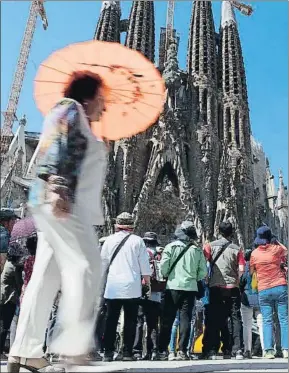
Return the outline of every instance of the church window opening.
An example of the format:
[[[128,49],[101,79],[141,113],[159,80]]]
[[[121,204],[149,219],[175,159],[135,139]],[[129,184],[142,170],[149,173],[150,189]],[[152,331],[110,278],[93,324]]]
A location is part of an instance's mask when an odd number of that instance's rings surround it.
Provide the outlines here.
[[[200,34],[200,10],[198,7],[197,11],[196,22],[196,36],[195,41],[196,39],[195,56],[195,71],[198,75],[199,71],[199,57],[200,52],[199,48],[200,48],[199,42]]]
[[[204,89],[203,93],[202,106],[202,113],[204,122],[207,122],[207,110],[208,94],[207,89]]]
[[[230,73],[229,59],[228,40],[228,30],[229,29],[225,28],[224,33],[225,42],[224,43],[225,52],[224,61],[225,59],[224,66],[224,76],[225,88],[225,92],[229,93],[230,89],[230,76],[229,71]]]
[[[219,104],[218,107],[218,132],[219,138],[222,142],[224,136],[223,119],[223,110],[221,104]]]
[[[212,94],[210,101],[210,107],[211,108],[207,108],[207,110],[208,114],[210,112],[210,119],[211,125],[212,123],[215,127],[215,118],[216,112],[215,114],[216,109],[215,100],[213,95]],[[208,110],[210,109],[210,111]]]
[[[190,153],[189,147],[186,143],[184,146],[186,160],[186,164],[188,171],[190,167],[190,155],[189,157]]]
[[[227,108],[226,111],[226,119],[227,133],[228,143],[230,144],[232,141],[232,136],[231,119],[231,115],[230,108]]]
[[[195,95],[196,99],[196,120],[199,121],[200,117],[200,102],[199,87],[197,87],[195,93],[196,91],[196,97]]]
[[[236,111],[235,114],[235,137],[236,143],[239,148],[240,145],[240,133],[239,116],[239,111]]]
[[[170,162],[167,162],[161,170],[157,179],[156,185],[157,189],[161,190],[163,192],[171,192],[177,196],[179,196],[179,187],[178,178]]]

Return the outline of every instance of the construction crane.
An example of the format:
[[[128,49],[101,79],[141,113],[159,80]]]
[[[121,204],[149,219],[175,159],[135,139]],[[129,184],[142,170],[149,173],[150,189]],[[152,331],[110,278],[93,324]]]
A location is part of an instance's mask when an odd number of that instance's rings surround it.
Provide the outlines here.
[[[159,68],[161,72],[163,71],[165,62],[166,62],[167,52],[170,44],[173,40],[177,39],[176,31],[174,29],[174,16],[175,2],[174,0],[170,0],[168,1],[167,12],[166,23],[166,27],[161,27],[160,39],[159,44]]]
[[[40,16],[44,30],[48,28],[48,23],[44,6],[43,4],[44,0],[33,0],[30,7],[29,15],[24,34],[21,46],[16,69],[11,89],[6,111],[4,113],[4,122],[1,129],[1,163],[8,149],[14,121],[17,120],[16,113],[24,78],[32,42],[36,26],[37,17]]]
[[[166,40],[165,53],[167,53],[167,51],[171,42],[174,41],[174,17],[175,1],[173,0],[169,0],[168,3],[167,11],[166,30]],[[165,59],[166,61],[166,56]]]
[[[237,9],[244,15],[248,16],[252,15],[253,11],[253,9],[250,5],[243,3],[242,3],[237,0],[230,0],[231,4]]]

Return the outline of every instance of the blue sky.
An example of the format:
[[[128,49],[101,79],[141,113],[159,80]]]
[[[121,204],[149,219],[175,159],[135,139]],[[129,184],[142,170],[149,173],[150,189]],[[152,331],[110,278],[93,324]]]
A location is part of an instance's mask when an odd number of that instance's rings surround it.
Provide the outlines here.
[[[261,142],[270,160],[272,171],[276,175],[279,168],[283,168],[286,184],[288,179],[288,31],[288,1],[253,1],[254,13],[250,18],[237,14],[246,68],[251,116],[252,131],[257,140]],[[28,119],[28,131],[41,131],[43,117],[36,108],[33,99],[33,80],[38,66],[51,52],[73,42],[88,40],[93,37],[101,5],[101,1],[47,1],[45,5],[49,23],[48,31],[44,31],[39,19],[33,42],[24,83],[18,108],[18,118],[25,113]],[[5,111],[13,75],[15,68],[29,10],[29,1],[1,1],[1,111]],[[181,69],[186,67],[186,52],[192,1],[177,1],[175,12],[175,26],[180,34],[181,38],[179,57]],[[165,26],[167,1],[157,1],[155,6],[156,14],[156,44],[158,45],[160,27]],[[213,5],[216,29],[219,30],[221,2],[214,0]],[[123,18],[128,17],[131,1],[122,1],[122,10]]]

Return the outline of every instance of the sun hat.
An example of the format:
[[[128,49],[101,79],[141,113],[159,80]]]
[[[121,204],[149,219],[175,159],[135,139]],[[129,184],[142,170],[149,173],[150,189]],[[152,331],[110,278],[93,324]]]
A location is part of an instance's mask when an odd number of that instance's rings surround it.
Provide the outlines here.
[[[271,243],[272,238],[272,234],[271,229],[267,226],[263,226],[259,228],[258,228],[256,233],[256,237],[254,243],[256,246],[265,245]]]
[[[17,219],[18,217],[15,213],[13,209],[5,208],[1,208],[0,213],[0,221],[8,221],[13,219]]]
[[[134,229],[134,219],[133,215],[127,212],[124,212],[117,216],[116,221],[116,228],[121,229]]]
[[[158,240],[157,234],[154,232],[146,232],[143,237],[144,242],[145,241],[156,242],[157,245],[159,245]]]

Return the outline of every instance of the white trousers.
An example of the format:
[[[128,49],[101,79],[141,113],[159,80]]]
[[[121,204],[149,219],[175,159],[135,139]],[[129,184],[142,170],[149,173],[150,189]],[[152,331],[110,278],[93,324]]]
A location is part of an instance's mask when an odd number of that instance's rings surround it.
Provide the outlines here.
[[[93,228],[84,216],[71,215],[67,220],[58,220],[51,213],[49,204],[33,210],[33,216],[39,232],[36,258],[32,276],[23,297],[15,340],[10,352],[10,356],[29,358],[39,358],[43,356],[43,348],[45,333],[56,294],[61,288],[61,296],[58,313],[58,321],[61,326],[61,332],[52,342],[50,350],[54,353],[69,356],[76,356],[88,353],[93,346],[93,341],[95,318],[95,312],[101,276],[101,262],[97,239]]]
[[[248,307],[247,307],[242,304],[241,307],[241,311],[243,326],[243,334],[245,351],[252,351],[252,324],[254,312],[254,308]],[[257,325],[259,330],[260,340],[262,348],[264,351],[263,334],[262,315],[260,311],[255,311],[255,312],[257,320]]]

